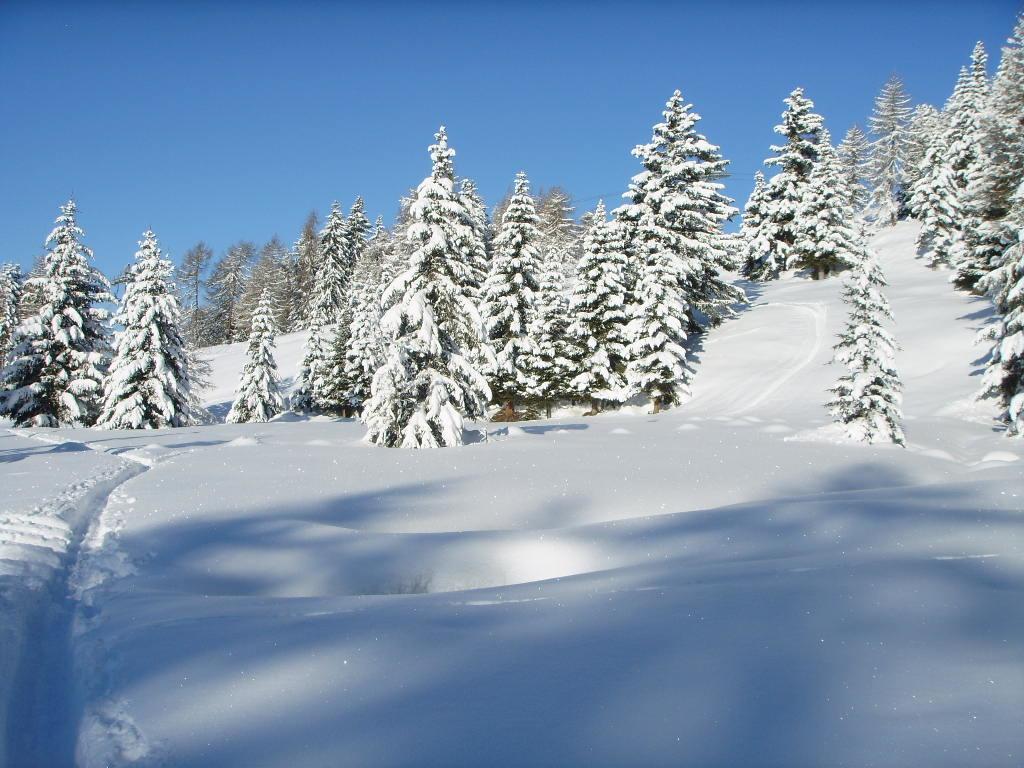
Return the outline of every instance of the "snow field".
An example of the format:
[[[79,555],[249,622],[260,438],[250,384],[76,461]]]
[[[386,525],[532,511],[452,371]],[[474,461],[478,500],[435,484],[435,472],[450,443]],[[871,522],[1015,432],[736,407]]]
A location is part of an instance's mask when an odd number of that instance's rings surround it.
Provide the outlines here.
[[[46,430],[46,439],[93,449],[84,451],[10,437],[15,455],[60,449],[59,461],[121,462],[110,451],[150,467],[117,486],[70,538],[84,543],[67,585],[75,598],[73,652],[78,714],[64,719],[80,766],[564,765],[1009,766],[1021,763],[1024,708],[1024,469],[1016,444],[992,429],[993,408],[968,404],[975,387],[973,338],[987,305],[960,295],[911,257],[915,226],[901,225],[877,239],[895,313],[908,448],[819,441],[830,423],[822,402],[840,370],[827,364],[843,315],[838,281],[785,280],[758,288],[751,307],[704,339],[688,404],[654,417],[639,409],[587,419],[568,411],[558,419],[489,427],[490,441],[434,452],[367,447],[358,422],[286,417],[268,424],[220,425],[142,433]],[[215,380],[208,404],[226,404],[244,361],[244,344],[210,350]],[[301,357],[301,334],[277,344],[282,378],[293,376]]]

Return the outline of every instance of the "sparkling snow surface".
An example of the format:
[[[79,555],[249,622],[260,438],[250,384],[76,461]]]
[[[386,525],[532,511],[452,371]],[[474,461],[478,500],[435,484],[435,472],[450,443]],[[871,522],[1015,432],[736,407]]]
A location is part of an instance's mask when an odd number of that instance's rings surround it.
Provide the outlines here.
[[[3,704],[14,711],[5,741],[9,765],[153,766],[626,765],[705,766],[1015,766],[1024,762],[1024,445],[993,429],[994,407],[970,401],[977,384],[974,332],[989,319],[989,303],[959,294],[912,256],[915,225],[903,224],[877,238],[890,288],[905,396],[907,448],[849,444],[821,405],[840,370],[827,364],[843,315],[838,282],[792,279],[753,288],[752,307],[704,339],[689,404],[657,416],[635,413],[489,426],[490,440],[455,449],[415,452],[367,447],[359,423],[318,419],[133,433],[63,430],[0,431],[0,602],[20,651],[0,663]],[[213,349],[215,412],[226,413],[244,356],[244,344]],[[285,380],[299,367],[302,335],[279,338],[278,363]]]

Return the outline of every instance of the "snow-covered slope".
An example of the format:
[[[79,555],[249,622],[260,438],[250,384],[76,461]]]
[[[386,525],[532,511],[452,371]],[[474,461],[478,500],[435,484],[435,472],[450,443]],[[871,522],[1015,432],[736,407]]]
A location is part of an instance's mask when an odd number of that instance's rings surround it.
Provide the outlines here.
[[[490,442],[421,453],[366,447],[357,422],[320,420],[203,427],[143,434],[47,431],[47,439],[69,440],[148,468],[110,493],[66,582],[78,599],[75,630],[65,649],[78,665],[77,717],[63,724],[83,766],[590,765],[794,766],[1019,765],[1024,758],[1024,466],[1021,445],[993,430],[991,407],[973,405],[974,331],[987,318],[987,303],[958,294],[912,257],[913,225],[902,225],[877,239],[889,280],[905,386],[908,449],[836,442],[821,404],[838,371],[828,365],[831,343],[843,319],[838,281],[789,280],[758,287],[750,308],[705,339],[689,404],[668,413],[575,417],[491,429]],[[228,402],[243,359],[243,345],[212,350],[216,388],[208,402]],[[284,378],[296,372],[303,340],[296,335],[281,339],[279,363]],[[23,435],[10,451],[28,452]]]
[[[202,349],[201,354],[211,365],[211,375],[210,386],[202,395],[203,404],[217,417],[223,420],[232,404],[246,358],[247,342],[214,346]],[[275,356],[283,389],[288,392],[293,387],[304,353],[304,345],[309,332],[300,332],[277,336]]]

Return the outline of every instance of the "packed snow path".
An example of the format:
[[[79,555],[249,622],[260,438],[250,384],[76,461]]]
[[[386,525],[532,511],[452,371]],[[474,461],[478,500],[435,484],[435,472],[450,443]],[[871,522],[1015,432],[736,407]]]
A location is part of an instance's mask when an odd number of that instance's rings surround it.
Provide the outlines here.
[[[913,226],[902,226],[879,238],[902,349],[898,362],[906,383],[908,449],[841,444],[830,435],[823,400],[838,371],[828,365],[832,340],[843,319],[838,281],[785,280],[759,288],[750,308],[705,339],[689,404],[656,417],[640,412],[492,427],[492,442],[427,453],[367,448],[359,424],[321,420],[204,427],[142,434],[57,430],[50,435],[103,452],[125,451],[153,467],[114,490],[92,527],[73,573],[75,686],[84,694],[75,755],[79,766],[567,765],[778,766],[1019,766],[1024,754],[1024,486],[1020,444],[992,430],[992,407],[972,405],[975,331],[987,318],[986,302],[962,296],[912,258]],[[214,349],[215,403],[226,402],[241,366],[243,345]],[[281,339],[282,359],[298,359],[302,336]]]
[[[112,490],[141,471],[138,464],[92,452],[85,445],[46,437],[42,440],[0,429],[0,464],[3,468],[3,497],[0,503],[0,612],[3,655],[0,661],[0,721],[5,724],[5,737],[0,743],[0,765],[72,766],[79,717],[73,701],[71,627],[73,610],[68,591],[68,575],[86,528],[99,514]]]

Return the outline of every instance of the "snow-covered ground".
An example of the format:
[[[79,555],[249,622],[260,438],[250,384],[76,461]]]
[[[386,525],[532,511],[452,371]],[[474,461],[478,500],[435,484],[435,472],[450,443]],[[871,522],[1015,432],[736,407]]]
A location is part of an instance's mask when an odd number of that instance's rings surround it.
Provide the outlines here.
[[[752,306],[704,340],[690,403],[668,413],[565,418],[490,429],[490,442],[418,453],[366,447],[357,422],[321,420],[213,426],[145,433],[45,430],[0,434],[0,592],[7,617],[0,682],[9,720],[0,764],[61,766],[624,765],[719,766],[1015,766],[1024,758],[1024,445],[993,430],[993,407],[970,402],[977,385],[975,331],[988,319],[988,303],[959,294],[912,256],[914,227],[907,223],[877,238],[894,310],[905,394],[907,447],[851,445],[835,438],[822,402],[839,371],[827,364],[843,315],[838,281],[791,280],[755,287]],[[208,404],[226,409],[243,360],[244,345],[211,349],[215,380]],[[278,362],[286,379],[299,367],[302,337],[280,338]]]

